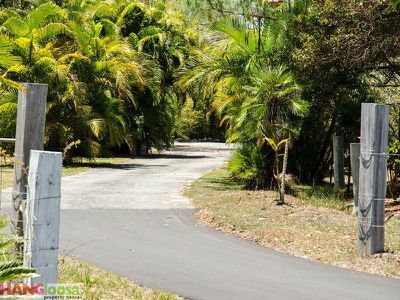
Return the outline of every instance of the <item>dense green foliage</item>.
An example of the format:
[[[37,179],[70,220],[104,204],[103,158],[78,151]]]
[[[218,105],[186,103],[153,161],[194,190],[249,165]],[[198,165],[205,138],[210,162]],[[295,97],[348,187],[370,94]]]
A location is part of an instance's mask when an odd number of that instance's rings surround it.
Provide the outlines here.
[[[356,142],[359,132],[360,102],[386,101],[382,91],[391,86],[395,89],[399,86],[399,59],[400,17],[398,2],[389,0],[345,1],[327,0],[323,1],[301,0],[269,1],[231,1],[209,0],[200,2],[203,6],[202,19],[209,21],[208,30],[203,32],[203,43],[193,51],[180,80],[180,86],[195,97],[208,97],[212,99],[214,109],[220,114],[222,123],[226,125],[228,141],[242,144],[230,163],[230,168],[234,176],[247,182],[248,187],[269,187],[281,179],[273,174],[274,156],[267,138],[277,141],[289,138],[291,147],[288,164],[288,171],[296,175],[300,180],[308,182],[324,180],[332,163],[332,138],[333,134],[344,135],[347,143]]]
[[[173,84],[177,70],[183,65],[189,53],[189,45],[197,43],[197,35],[187,26],[184,14],[162,1],[154,1],[150,4],[133,1],[71,1],[32,1],[19,3],[20,9],[11,4],[0,11],[0,43],[10,45],[15,56],[14,61],[3,64],[3,77],[18,82],[33,82],[48,83],[49,89],[46,128],[46,149],[62,151],[66,149],[66,157],[82,156],[91,158],[107,154],[112,150],[136,152],[143,149],[168,147],[179,133],[175,128],[185,97]],[[2,124],[1,136],[11,136],[10,126],[15,116],[16,94],[3,86],[0,113]]]

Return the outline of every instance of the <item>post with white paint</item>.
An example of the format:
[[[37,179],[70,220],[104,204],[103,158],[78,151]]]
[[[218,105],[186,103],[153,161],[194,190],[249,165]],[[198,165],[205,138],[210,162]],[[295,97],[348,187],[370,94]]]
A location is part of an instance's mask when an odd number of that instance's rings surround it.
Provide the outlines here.
[[[343,136],[336,136],[336,134],[333,138],[333,143],[334,165],[334,187],[336,191],[338,191],[344,189],[345,185],[344,166],[344,147]]]
[[[389,106],[381,104],[367,103],[363,103],[361,114],[361,134],[360,157],[359,186],[359,214],[358,237],[358,251],[360,255],[371,255],[384,251],[384,232],[385,210],[385,203],[387,184],[386,180],[387,164],[388,137],[389,117]]]
[[[14,177],[12,198],[13,202],[13,208],[11,222],[12,226],[11,228],[13,233],[23,237],[23,229],[21,204],[26,197],[27,173],[27,168],[29,165],[29,160],[30,150],[44,150],[44,144],[45,119],[46,111],[46,105],[48,86],[44,84],[27,83],[23,85],[24,90],[19,91],[18,96],[18,103],[17,120],[15,144],[15,152]]]
[[[360,143],[351,143],[350,146],[350,159],[352,175],[353,187],[354,205],[353,210],[353,214],[357,214],[358,213],[358,209],[359,187],[359,180],[360,158]]]
[[[44,284],[57,282],[57,264],[59,243],[60,210],[61,188],[62,154],[59,152],[35,151],[31,151],[28,185],[28,194],[26,219],[26,224],[24,232],[26,243],[24,253],[24,266],[34,268],[41,277],[32,278],[30,283],[40,283]]]

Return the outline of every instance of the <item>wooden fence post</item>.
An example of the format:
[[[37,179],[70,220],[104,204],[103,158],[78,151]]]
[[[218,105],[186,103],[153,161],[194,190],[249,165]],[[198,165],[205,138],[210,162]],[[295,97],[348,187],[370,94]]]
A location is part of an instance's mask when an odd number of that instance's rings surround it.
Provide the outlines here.
[[[341,136],[334,136],[333,139],[333,144],[334,166],[334,187],[336,191],[343,189],[344,189],[345,185],[344,166],[344,154],[343,137]]]
[[[350,159],[353,183],[353,191],[354,201],[353,214],[357,214],[358,213],[358,209],[359,187],[359,181],[360,159],[360,143],[351,143],[350,146]]]
[[[18,92],[18,107],[15,146],[15,159],[14,168],[13,191],[12,199],[13,201],[13,208],[11,222],[11,228],[13,233],[23,237],[23,228],[21,207],[21,201],[26,198],[27,173],[26,169],[29,165],[29,160],[30,150],[43,150],[44,146],[44,137],[46,106],[46,102],[48,87],[46,84],[25,83],[23,86],[24,90]]]
[[[62,156],[61,152],[31,151],[30,160],[29,176],[28,195],[25,228],[24,233],[26,241],[24,260],[24,266],[34,268],[40,277],[30,279],[32,283],[40,283],[44,284],[57,282],[57,266],[59,243],[60,209],[61,189]]]
[[[370,255],[384,251],[384,232],[385,210],[385,203],[387,184],[387,161],[388,139],[389,111],[389,106],[381,104],[367,103],[363,103],[361,114],[361,135],[360,158],[359,187],[359,214],[358,237],[358,251],[360,255]]]

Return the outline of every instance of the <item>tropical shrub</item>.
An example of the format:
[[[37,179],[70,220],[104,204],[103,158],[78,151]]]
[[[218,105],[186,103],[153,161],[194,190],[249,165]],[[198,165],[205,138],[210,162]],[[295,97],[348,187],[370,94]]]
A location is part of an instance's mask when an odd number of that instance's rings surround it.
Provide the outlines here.
[[[400,54],[399,41],[399,1],[317,1],[307,0],[285,1],[233,1],[228,4],[219,0],[205,1],[196,1],[197,13],[211,25],[203,32],[202,43],[194,49],[179,82],[183,90],[190,92],[193,98],[210,97],[227,130],[227,140],[243,145],[233,160],[233,175],[238,178],[238,172],[242,170],[242,176],[254,183],[248,185],[262,188],[269,187],[273,173],[273,156],[265,145],[265,136],[274,140],[282,140],[291,136],[291,145],[287,171],[293,173],[303,182],[318,182],[324,180],[332,163],[332,136],[336,134],[345,136],[345,143],[356,142],[359,134],[361,102],[383,102],[382,91],[389,88],[396,89],[400,86],[398,60]],[[256,163],[257,155],[251,155],[250,148],[258,148],[258,153],[262,153],[263,164]],[[262,168],[262,172],[255,172],[254,166]],[[254,157],[254,164],[249,164],[249,157]],[[247,158],[240,155],[246,148]],[[263,180],[256,180],[254,176],[263,176]],[[236,167],[241,160],[243,168]]]
[[[275,186],[274,173],[275,154],[266,142],[266,138],[282,139],[287,138],[289,134],[297,131],[301,118],[308,113],[308,103],[301,99],[301,87],[297,83],[291,71],[283,64],[277,64],[274,58],[278,49],[272,47],[280,35],[275,23],[263,26],[256,30],[246,21],[239,18],[230,18],[215,22],[209,35],[210,40],[204,48],[193,51],[192,55],[179,81],[181,88],[195,96],[204,95],[211,98],[213,102],[213,107],[220,117],[222,124],[226,126],[227,141],[243,145],[235,155],[231,164],[231,168],[235,177],[245,179],[249,187],[265,188]]]
[[[181,93],[173,84],[175,73],[183,63],[188,54],[187,45],[196,41],[196,37],[186,33],[183,15],[169,6],[157,1],[149,5],[136,1],[105,1],[101,0],[85,1],[31,1],[29,5],[25,2],[18,5],[26,9],[3,8],[0,12],[0,50],[12,51],[14,60],[4,61],[0,82],[12,83],[9,79],[20,82],[39,82],[48,84],[49,88],[46,129],[46,149],[61,151],[66,150],[66,159],[78,156],[93,158],[120,149],[129,149],[132,154],[136,153],[142,144],[152,147],[162,148],[171,144],[174,138],[178,102],[183,100]],[[11,106],[15,101],[15,97],[9,97],[1,101],[3,105]],[[6,124],[12,124],[11,114]],[[67,148],[72,142],[77,146]],[[7,135],[8,131],[3,131],[1,135]]]

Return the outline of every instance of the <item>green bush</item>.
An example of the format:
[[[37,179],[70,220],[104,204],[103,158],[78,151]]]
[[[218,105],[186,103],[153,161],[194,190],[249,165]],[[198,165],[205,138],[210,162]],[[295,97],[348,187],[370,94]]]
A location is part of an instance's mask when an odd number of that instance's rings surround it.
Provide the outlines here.
[[[2,105],[0,111],[0,137],[5,138],[14,138],[15,136],[16,124],[17,113],[17,109],[16,104],[14,105]],[[10,153],[13,153],[14,145],[9,143],[0,143],[0,147]]]
[[[245,143],[239,148],[235,150],[228,164],[228,168],[233,179],[244,183],[247,188],[270,188],[274,187],[274,181],[266,181],[265,178],[271,178],[272,174],[272,165],[266,162],[271,161],[264,158],[273,154],[265,147],[258,147],[251,143]],[[265,176],[267,172],[270,176]]]

